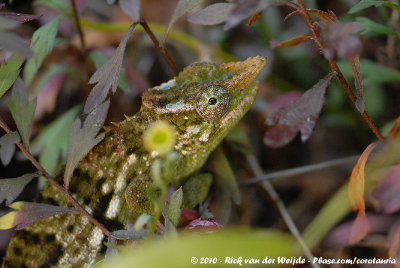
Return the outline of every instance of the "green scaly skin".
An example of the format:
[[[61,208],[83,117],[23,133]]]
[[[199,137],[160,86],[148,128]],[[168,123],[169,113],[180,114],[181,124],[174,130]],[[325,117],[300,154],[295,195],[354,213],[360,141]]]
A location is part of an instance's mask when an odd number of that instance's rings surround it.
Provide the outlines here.
[[[167,120],[176,130],[177,141],[174,149],[178,154],[176,173],[173,176],[176,183],[180,183],[204,164],[210,154],[250,108],[258,91],[256,77],[266,62],[265,58],[255,57],[241,62],[234,62],[220,65],[208,63],[196,63],[187,67],[174,79],[150,90],[142,96],[143,103],[140,111],[132,117],[114,126],[108,131],[104,140],[98,145],[80,162],[73,175],[70,185],[70,192],[91,214],[111,231],[125,229],[134,222],[138,215],[144,212],[151,213],[151,203],[147,198],[147,190],[150,184],[149,168],[158,155],[145,150],[142,143],[142,134],[156,120]],[[86,218],[77,214],[60,214],[35,223],[15,233],[11,241],[2,267],[84,267],[95,263],[104,253],[106,249],[103,243],[106,239],[105,235]],[[196,109],[196,102],[204,90],[211,86],[218,90],[222,87],[230,91],[230,103],[221,114],[202,117]],[[66,199],[50,184],[43,191],[37,201],[60,206],[71,206]],[[197,103],[201,107],[208,107],[206,103]]]

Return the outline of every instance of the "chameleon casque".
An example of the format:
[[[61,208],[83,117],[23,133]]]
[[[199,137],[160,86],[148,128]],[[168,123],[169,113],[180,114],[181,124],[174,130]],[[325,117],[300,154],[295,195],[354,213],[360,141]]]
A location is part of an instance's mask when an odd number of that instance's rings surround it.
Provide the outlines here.
[[[174,149],[178,154],[177,167],[174,176],[176,183],[182,183],[186,178],[200,169],[215,148],[250,108],[258,91],[258,84],[255,78],[266,63],[266,58],[258,56],[239,62],[232,62],[220,65],[211,63],[195,63],[187,67],[175,78],[151,89],[142,95],[142,105],[139,112],[126,120],[116,124],[106,133],[106,137],[86,155],[75,170],[69,188],[71,193],[85,208],[91,214],[111,231],[126,229],[128,225],[134,223],[138,215],[144,212],[151,213],[152,204],[147,197],[147,189],[151,183],[149,168],[158,155],[145,150],[142,141],[142,133],[156,120],[166,120],[176,129],[176,144]],[[106,249],[104,243],[106,236],[86,218],[78,214],[67,213],[54,216],[34,223],[15,233],[11,241],[2,267],[87,267],[100,258]],[[36,201],[61,206],[71,206],[66,199],[53,186],[48,185]],[[61,175],[57,180],[62,181]]]

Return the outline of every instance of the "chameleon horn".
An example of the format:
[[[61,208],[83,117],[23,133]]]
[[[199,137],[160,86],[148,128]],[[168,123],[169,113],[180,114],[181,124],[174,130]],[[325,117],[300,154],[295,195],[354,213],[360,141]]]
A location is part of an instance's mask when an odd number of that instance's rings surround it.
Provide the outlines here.
[[[234,73],[234,76],[224,83],[227,88],[239,88],[241,91],[246,90],[247,86],[253,81],[267,62],[266,58],[259,56],[249,58],[244,61],[226,63],[221,65],[222,68],[225,68]]]

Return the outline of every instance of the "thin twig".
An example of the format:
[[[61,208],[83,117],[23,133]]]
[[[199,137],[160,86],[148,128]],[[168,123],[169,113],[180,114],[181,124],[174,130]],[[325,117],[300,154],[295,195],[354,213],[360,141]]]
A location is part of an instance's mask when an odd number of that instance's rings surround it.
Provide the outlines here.
[[[345,164],[350,163],[356,162],[359,157],[359,155],[352,156],[323,162],[304,166],[279,171],[266,174],[259,176],[243,181],[239,182],[240,185],[250,185],[275,178],[279,178],[293,176],[315,171],[322,169],[329,168]]]
[[[82,48],[83,51],[85,51],[86,47],[85,42],[81,25],[78,12],[77,9],[75,0],[71,0],[71,3],[74,16],[75,23],[78,31]]]
[[[322,52],[324,48],[324,44],[322,41],[316,24],[314,24],[309,16],[302,0],[298,0],[299,5],[298,8],[299,13],[302,15],[304,19],[311,31],[314,36],[314,38],[320,49]],[[337,74],[336,76],[339,81],[345,90],[347,94],[351,100],[355,105],[357,98],[351,89],[349,85],[345,79],[342,73],[334,60],[328,60],[331,67]],[[381,141],[385,139],[376,126],[366,111],[363,111],[362,115],[364,119],[370,128],[376,136]]]
[[[303,249],[305,254],[307,258],[310,262],[311,266],[315,268],[321,267],[316,263],[313,262],[314,256],[302,238],[300,233],[297,228],[294,222],[284,204],[275,190],[271,182],[267,181],[262,181],[260,184],[267,192],[271,198],[275,203],[279,211],[279,212],[287,226],[290,231],[297,240]],[[264,174],[256,158],[253,154],[247,155],[247,160],[251,169],[256,176],[259,177],[263,176]]]
[[[153,42],[155,46],[159,49],[161,53],[170,67],[176,77],[179,73],[178,70],[176,66],[167,52],[164,43],[161,47],[158,40],[154,34],[151,30],[147,23],[142,16],[140,19],[140,24]]]
[[[40,173],[43,176],[56,188],[66,197],[77,210],[79,210],[82,215],[86,217],[96,226],[103,231],[105,235],[109,236],[110,232],[107,228],[98,221],[83,208],[76,199],[73,198],[65,188],[58,183],[54,178],[49,175],[46,171],[37,161],[27,149],[20,142],[16,144],[20,149],[30,161],[37,169]],[[4,121],[0,117],[0,127],[7,133],[12,133],[11,129],[6,125]]]

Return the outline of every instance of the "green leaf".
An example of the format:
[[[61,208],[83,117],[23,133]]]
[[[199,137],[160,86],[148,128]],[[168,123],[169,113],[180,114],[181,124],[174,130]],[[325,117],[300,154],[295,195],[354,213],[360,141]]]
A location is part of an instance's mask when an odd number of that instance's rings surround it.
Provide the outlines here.
[[[8,101],[9,108],[11,112],[13,118],[16,124],[24,145],[28,149],[29,147],[29,139],[30,129],[32,124],[37,101],[36,102],[36,98],[29,102],[28,90],[22,80],[18,78],[14,84],[11,97]]]
[[[15,144],[19,142],[20,142],[20,137],[18,133],[16,132],[10,132],[12,133],[7,133],[1,137],[0,138],[0,157],[1,161],[3,164],[5,166],[9,164],[15,152]]]
[[[39,162],[42,166],[49,174],[53,176],[56,174],[57,170],[60,160],[60,156],[66,157],[71,126],[74,120],[80,111],[81,110],[79,106],[75,106],[65,113],[59,117],[52,123],[41,130],[38,135],[32,143],[32,151],[41,151],[39,157]]]
[[[350,14],[352,14],[360,11],[364,9],[368,8],[372,6],[378,7],[384,5],[390,7],[396,8],[396,9],[400,8],[400,6],[392,3],[390,1],[372,0],[361,0],[361,1],[352,7],[348,12]]]
[[[361,32],[362,34],[373,33],[385,35],[393,35],[399,37],[400,37],[400,33],[397,32],[389,27],[386,26],[375,22],[365,17],[360,17],[356,18],[356,20],[361,26],[362,28]]]
[[[20,72],[21,66],[24,60],[24,58],[18,54],[13,54],[10,58],[8,62],[3,62],[0,67],[0,97],[2,97],[9,88],[10,88],[17,78]]]
[[[173,195],[172,194],[171,199],[168,205],[167,204],[166,212],[169,219],[175,226],[177,226],[179,222],[181,214],[181,207],[183,198],[183,194],[181,186],[177,191],[175,191]]]
[[[15,200],[29,182],[34,178],[38,177],[40,175],[37,173],[33,173],[29,174],[26,174],[22,176],[15,178],[0,179],[0,203],[3,203],[5,200],[5,204],[8,205]]]
[[[47,24],[41,27],[34,32],[32,39],[31,47],[33,48],[34,53],[34,57],[28,61],[24,70],[24,75],[25,81],[28,85],[31,83],[34,76],[41,65],[46,56],[51,52],[55,44],[56,36],[58,29],[59,24],[64,17],[64,16],[60,15]]]
[[[205,8],[194,13],[189,16],[187,20],[192,23],[203,25],[214,25],[219,24],[225,21],[228,17],[235,5],[231,3],[217,3],[208,6]]]
[[[244,265],[246,259],[254,258],[260,260],[260,265],[265,258],[274,259],[293,256],[293,249],[297,244],[292,237],[279,231],[265,230],[251,231],[240,229],[226,229],[213,234],[200,235],[198,234],[185,234],[181,235],[177,238],[172,238],[165,240],[160,240],[155,243],[147,243],[138,248],[128,249],[115,258],[112,258],[103,262],[101,267],[106,267],[110,268],[115,267],[123,268],[134,267],[160,267],[160,260],[163,268],[187,267],[200,267],[195,265],[195,260],[200,261],[201,257],[217,258],[217,264],[212,266],[219,267],[225,263],[227,257],[237,259],[241,257]],[[237,266],[232,264],[226,266]],[[212,267],[206,265],[204,267]],[[197,265],[201,264],[198,261]]]
[[[73,173],[73,171],[81,159],[97,144],[103,139],[105,135],[104,133],[98,134],[106,118],[110,102],[108,99],[107,101],[97,106],[92,112],[88,114],[84,120],[78,118],[73,122],[70,133],[68,151],[67,158],[67,162],[64,175],[64,184],[67,189]]]

